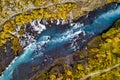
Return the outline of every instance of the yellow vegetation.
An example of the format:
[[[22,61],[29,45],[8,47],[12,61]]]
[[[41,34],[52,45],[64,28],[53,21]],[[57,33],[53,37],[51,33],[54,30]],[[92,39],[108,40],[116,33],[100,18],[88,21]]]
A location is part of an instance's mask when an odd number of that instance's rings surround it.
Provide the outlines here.
[[[107,0],[107,3],[117,2],[117,0]]]
[[[22,51],[22,48],[19,43],[19,39],[18,38],[14,38],[12,42],[13,46],[13,49],[15,53],[15,55],[18,55],[19,52]]]
[[[56,76],[55,75],[51,75],[50,78],[50,80],[56,80]]]

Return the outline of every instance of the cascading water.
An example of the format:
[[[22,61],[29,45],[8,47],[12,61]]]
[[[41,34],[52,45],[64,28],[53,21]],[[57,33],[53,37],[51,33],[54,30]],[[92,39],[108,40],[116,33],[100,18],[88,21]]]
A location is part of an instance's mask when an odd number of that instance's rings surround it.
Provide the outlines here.
[[[96,10],[96,14],[91,14],[92,12],[85,17],[84,17],[80,20],[79,18],[76,23],[71,23],[71,24],[66,26],[62,25],[57,25],[53,26],[50,28],[48,28],[42,32],[37,40],[26,47],[21,55],[15,58],[2,74],[2,75],[0,78],[0,80],[24,80],[25,78],[25,76],[31,75],[32,76],[34,74],[30,73],[29,74],[29,69],[34,65],[40,64],[41,66],[39,70],[41,70],[47,68],[54,60],[55,59],[59,57],[65,56],[70,54],[74,51],[81,48],[84,44],[86,44],[88,40],[92,38],[94,36],[101,33],[105,30],[109,28],[114,22],[120,18],[120,5],[116,3],[114,3],[108,5],[102,9],[100,10]],[[44,64],[43,66],[44,60],[46,57],[47,59],[45,66]],[[86,23],[86,20],[88,20],[90,21]],[[94,15],[95,16],[93,16],[90,15]],[[103,9],[106,8],[105,10]],[[102,13],[99,13],[100,12]]]

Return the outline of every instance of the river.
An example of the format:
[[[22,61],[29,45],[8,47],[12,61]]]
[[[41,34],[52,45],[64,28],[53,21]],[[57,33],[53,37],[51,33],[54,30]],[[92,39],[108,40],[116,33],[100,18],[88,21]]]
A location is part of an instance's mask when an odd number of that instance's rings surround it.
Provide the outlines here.
[[[79,49],[85,45],[88,41],[96,35],[100,34],[111,27],[115,21],[119,19],[120,17],[120,5],[116,3],[111,3],[113,4],[109,4],[103,7],[103,9],[98,9],[94,11],[93,11],[86,15],[76,20],[69,24],[65,25],[55,25],[49,28],[47,26],[46,30],[42,31],[42,33],[40,34],[38,39],[34,42],[25,47],[21,55],[15,58],[5,70],[5,72],[4,70],[1,77],[0,75],[0,80],[25,80],[26,76],[30,76],[29,77],[33,76],[36,72],[32,72],[31,69],[32,66],[37,65],[41,65],[38,71],[39,71],[46,68],[52,64],[55,59],[61,57],[66,56]]]

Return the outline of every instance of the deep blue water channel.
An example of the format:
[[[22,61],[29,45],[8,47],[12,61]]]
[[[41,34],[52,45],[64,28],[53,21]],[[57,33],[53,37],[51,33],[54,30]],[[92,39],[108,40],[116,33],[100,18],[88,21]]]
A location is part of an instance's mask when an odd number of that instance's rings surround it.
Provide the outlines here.
[[[51,65],[55,59],[61,57],[66,56],[79,49],[85,45],[90,39],[96,35],[100,34],[104,31],[111,27],[114,23],[114,22],[120,18],[120,5],[116,3],[112,3],[112,4],[105,5],[102,9],[99,9],[95,10],[84,16],[79,18],[80,19],[75,20],[71,23],[66,25],[53,25],[52,27],[48,28],[42,32],[37,40],[26,47],[20,56],[16,57],[6,69],[2,74],[2,76],[0,76],[0,80],[24,80],[26,77],[27,76],[31,77],[35,72],[30,71],[30,70],[32,66],[40,64],[41,66],[39,70],[40,70],[44,69]],[[44,65],[44,59],[47,59],[46,63]]]

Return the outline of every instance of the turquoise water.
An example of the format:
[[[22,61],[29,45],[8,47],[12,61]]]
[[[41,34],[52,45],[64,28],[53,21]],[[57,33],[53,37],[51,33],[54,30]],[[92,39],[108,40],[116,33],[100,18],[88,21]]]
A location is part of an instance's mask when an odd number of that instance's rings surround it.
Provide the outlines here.
[[[96,18],[93,22],[88,25],[86,25],[83,23],[74,23],[76,24],[71,26],[69,25],[68,24],[68,28],[62,29],[65,27],[57,26],[58,25],[51,27],[53,28],[48,28],[41,33],[39,37],[35,42],[31,44],[26,47],[21,55],[15,58],[2,74],[2,77],[1,75],[0,80],[16,80],[14,79],[13,78],[13,73],[14,75],[18,76],[22,74],[19,74],[19,72],[16,74],[14,72],[14,70],[18,68],[21,64],[26,63],[33,62],[31,63],[39,64],[37,63],[41,64],[43,60],[42,59],[45,56],[43,55],[47,55],[51,57],[49,58],[55,58],[57,56],[65,56],[75,51],[83,46],[82,44],[86,43],[88,39],[89,39],[93,36],[103,32],[105,30],[109,28],[116,20],[120,18],[120,6],[116,4],[116,8],[115,8],[104,13],[103,13]],[[38,61],[35,59],[39,59],[41,58],[41,62],[40,60]],[[82,37],[79,36],[79,34],[82,34]],[[15,79],[17,80],[21,80],[21,79]],[[65,46],[68,45],[69,43],[69,46]],[[22,80],[25,80],[23,78]]]

